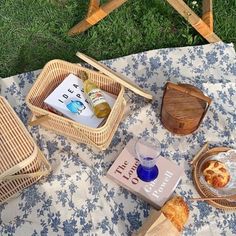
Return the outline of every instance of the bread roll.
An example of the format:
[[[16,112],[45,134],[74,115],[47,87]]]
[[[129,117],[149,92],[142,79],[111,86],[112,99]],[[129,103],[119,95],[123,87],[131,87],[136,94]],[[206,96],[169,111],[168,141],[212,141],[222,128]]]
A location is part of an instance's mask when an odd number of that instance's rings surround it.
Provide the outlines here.
[[[170,200],[165,203],[165,204],[161,209],[161,210],[165,216],[165,217],[169,219],[177,229],[180,233],[183,230],[184,226],[188,219],[189,215],[189,209],[182,197],[178,196],[177,196],[175,197],[174,197]]]
[[[230,179],[230,175],[224,163],[221,162],[216,160],[210,160],[203,164],[202,173],[205,179],[208,184],[215,188],[221,188],[225,186],[226,186]]]

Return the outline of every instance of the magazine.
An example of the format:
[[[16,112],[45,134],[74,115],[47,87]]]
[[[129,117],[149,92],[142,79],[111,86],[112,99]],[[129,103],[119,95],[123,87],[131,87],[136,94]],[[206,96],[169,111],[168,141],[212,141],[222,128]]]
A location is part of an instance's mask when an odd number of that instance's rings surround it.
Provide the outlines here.
[[[138,178],[136,170],[139,165],[139,161],[135,153],[134,147],[135,139],[129,141],[129,142],[121,153],[117,158],[110,168],[107,173],[107,177],[111,179],[117,183],[121,186],[127,189],[145,200],[158,209],[168,200],[174,191],[178,184],[184,172],[184,169],[173,162],[164,157],[160,156],[157,159],[156,165],[158,166],[159,173],[156,179],[150,182],[145,182]]]
[[[78,77],[73,74],[70,74],[64,79],[44,101],[45,109],[49,110],[59,115],[62,115],[75,121],[88,126],[95,128],[103,124],[104,118],[97,118],[94,113],[87,99],[83,89],[83,81]],[[104,97],[112,109],[116,99],[116,96],[107,92],[102,91]]]

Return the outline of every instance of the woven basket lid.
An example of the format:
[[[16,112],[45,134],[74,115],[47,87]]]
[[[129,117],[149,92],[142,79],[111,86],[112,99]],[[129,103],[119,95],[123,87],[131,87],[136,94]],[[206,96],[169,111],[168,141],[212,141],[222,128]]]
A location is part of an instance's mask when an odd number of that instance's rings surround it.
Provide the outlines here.
[[[113,79],[117,82],[136,93],[137,94],[151,100],[153,98],[152,95],[136,85],[123,75],[119,73],[112,70],[105,65],[86,55],[82,53],[78,52],[76,54],[79,58],[83,60],[106,75]]]
[[[32,158],[32,162],[37,154],[37,147],[33,140],[24,126],[12,108],[8,103],[5,98],[0,96],[0,155],[0,177],[4,177],[7,173],[10,174],[15,174],[9,172],[11,168],[20,164],[23,169],[26,165],[26,162],[24,165],[24,160],[27,159]]]
[[[192,94],[182,92],[174,89],[167,89],[166,93],[165,94],[164,101],[165,111],[167,112],[173,117],[180,120],[186,120],[199,118],[200,119],[205,110],[206,106],[206,102],[201,99],[198,98],[191,95]],[[203,95],[203,93],[197,88],[191,85],[185,84],[180,84],[178,85],[184,88],[190,89],[201,95]]]

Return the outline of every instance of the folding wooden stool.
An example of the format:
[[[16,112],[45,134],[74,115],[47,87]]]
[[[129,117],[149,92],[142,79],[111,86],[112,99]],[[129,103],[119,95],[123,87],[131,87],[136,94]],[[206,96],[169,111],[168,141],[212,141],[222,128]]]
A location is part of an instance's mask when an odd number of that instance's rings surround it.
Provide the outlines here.
[[[201,19],[196,13],[195,15],[194,11],[182,0],[167,0],[168,3],[181,15],[204,37],[207,41],[211,43],[221,41],[221,40],[213,31],[213,19],[212,0],[202,0],[203,10],[203,15]],[[100,6],[100,0],[90,0],[87,16],[84,19],[69,30],[68,34],[72,36],[80,33],[85,31],[97,23],[104,18],[114,10],[120,6],[128,0],[110,0],[106,3]]]

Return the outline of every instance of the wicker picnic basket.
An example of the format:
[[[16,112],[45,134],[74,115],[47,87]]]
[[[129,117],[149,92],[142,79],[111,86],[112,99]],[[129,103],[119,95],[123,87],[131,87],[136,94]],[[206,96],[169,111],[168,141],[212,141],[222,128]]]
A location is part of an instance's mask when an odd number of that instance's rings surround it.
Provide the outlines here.
[[[38,148],[19,118],[11,107],[8,103],[4,97],[0,97],[0,164],[0,203],[2,203],[25,188],[29,186],[37,181],[43,176],[48,175],[51,169],[50,165]]]
[[[47,63],[26,98],[26,102],[33,115],[30,125],[36,125],[40,124],[44,127],[52,130],[59,134],[67,136],[79,142],[91,145],[101,150],[105,150],[109,145],[123,116],[125,108],[126,102],[124,98],[124,86],[130,88],[135,92],[151,100],[152,96],[133,84],[120,74],[113,71],[101,63],[81,53],[76,53],[79,57],[101,72],[98,72],[84,67],[78,64],[75,64],[60,60],[53,60]],[[117,98],[105,123],[102,127],[96,128],[92,128],[56,114],[44,109],[44,101],[49,94],[64,80],[64,78],[70,74],[79,75],[82,71],[87,73],[89,78],[102,89],[117,96]]]

